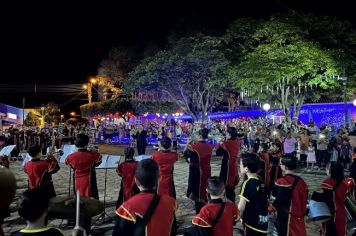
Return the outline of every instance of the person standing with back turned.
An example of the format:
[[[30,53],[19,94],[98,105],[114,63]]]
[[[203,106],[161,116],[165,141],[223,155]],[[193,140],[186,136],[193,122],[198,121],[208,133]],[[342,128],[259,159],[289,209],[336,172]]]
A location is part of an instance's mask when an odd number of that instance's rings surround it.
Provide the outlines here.
[[[195,201],[195,208],[197,215],[200,210],[207,202],[206,191],[208,179],[211,175],[211,168],[210,164],[214,145],[207,143],[207,140],[209,131],[207,128],[199,129],[200,140],[197,142],[192,144],[188,144],[184,152],[184,156],[189,164],[189,171],[188,184],[187,197]]]

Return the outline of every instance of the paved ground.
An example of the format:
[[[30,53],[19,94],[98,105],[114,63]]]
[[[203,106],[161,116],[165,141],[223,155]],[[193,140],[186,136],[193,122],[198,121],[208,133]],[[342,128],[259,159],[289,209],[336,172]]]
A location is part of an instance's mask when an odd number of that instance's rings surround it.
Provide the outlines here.
[[[174,175],[177,195],[177,199],[179,206],[177,213],[177,218],[179,225],[189,224],[194,214],[194,203],[185,197],[188,180],[188,166],[185,160],[179,160],[175,167]],[[17,195],[11,207],[11,217],[7,219],[4,225],[4,231],[7,236],[11,233],[24,227],[25,222],[20,219],[19,218],[16,211],[18,195],[22,193],[27,187],[27,177],[25,173],[18,171],[20,164],[18,161],[11,164],[11,168],[16,174],[18,186]],[[113,169],[107,170],[106,212],[110,216],[114,217],[115,205],[119,192],[120,178]],[[69,168],[66,166],[61,164],[61,169],[57,174],[53,175],[53,179],[57,195],[66,194],[68,193]],[[325,177],[324,173],[307,173],[302,171],[301,175],[306,181],[309,187],[309,194],[318,189],[320,184]],[[93,235],[110,235],[110,230],[113,226],[113,222],[109,220],[108,222],[102,223],[101,218],[93,228]],[[123,147],[114,145],[100,145],[100,153],[115,154],[123,155]],[[105,170],[97,170],[97,178],[100,200],[103,200],[104,192]],[[307,226],[307,231],[308,235],[319,235],[318,231],[319,225],[309,223]],[[220,162],[217,158],[213,158],[212,165],[212,175],[218,175],[220,167]],[[50,224],[57,227],[61,224],[61,220],[54,220],[49,222]],[[62,230],[68,235],[70,236],[71,228],[61,227]],[[235,235],[239,235],[236,230]],[[148,153],[153,152],[150,149]],[[237,193],[240,191],[237,188]]]

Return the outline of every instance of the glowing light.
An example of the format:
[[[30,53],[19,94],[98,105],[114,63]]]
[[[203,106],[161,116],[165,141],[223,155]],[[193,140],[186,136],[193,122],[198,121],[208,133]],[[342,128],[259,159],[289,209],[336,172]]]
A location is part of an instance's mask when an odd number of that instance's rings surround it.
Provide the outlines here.
[[[93,78],[89,80],[91,81],[90,82],[93,84],[94,84],[98,81],[94,78]]]
[[[83,89],[87,89],[88,87],[85,83],[82,87]]]
[[[10,119],[17,119],[17,115],[12,113],[7,113],[7,117]]]
[[[263,105],[263,110],[267,111],[271,108],[270,104],[267,103]]]
[[[356,99],[354,100],[353,101],[353,105],[356,106]]]

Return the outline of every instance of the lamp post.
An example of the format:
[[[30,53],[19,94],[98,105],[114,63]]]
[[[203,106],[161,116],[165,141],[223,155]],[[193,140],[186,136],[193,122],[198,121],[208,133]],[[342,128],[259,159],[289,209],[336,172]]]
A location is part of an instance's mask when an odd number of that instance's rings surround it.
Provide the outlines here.
[[[86,83],[81,87],[85,90],[87,90],[88,98],[88,103],[91,104],[92,102],[93,95],[92,91],[93,85],[97,83],[97,80],[95,78],[91,78],[88,83]]]
[[[266,113],[265,117],[267,120],[267,113],[271,106],[269,106],[271,105],[267,103],[263,105],[263,109]]]
[[[41,117],[42,115],[41,120],[41,127],[44,127],[44,123],[45,123],[44,119],[44,115],[45,107],[42,106],[40,109],[41,109]]]

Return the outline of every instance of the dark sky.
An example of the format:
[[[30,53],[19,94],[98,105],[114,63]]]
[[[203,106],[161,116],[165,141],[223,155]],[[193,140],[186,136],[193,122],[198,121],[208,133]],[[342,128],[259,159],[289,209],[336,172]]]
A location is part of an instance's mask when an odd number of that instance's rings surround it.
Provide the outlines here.
[[[22,1],[27,3],[16,2],[0,6],[1,32],[1,84],[74,84],[84,83],[91,76],[96,74],[100,61],[104,58],[111,47],[121,45],[133,45],[142,47],[149,42],[164,46],[167,34],[183,20],[185,26],[209,28],[216,32],[223,31],[233,19],[249,16],[256,17],[266,17],[277,12],[284,12],[289,8],[319,15],[333,15],[350,21],[356,26],[356,19],[351,1],[342,0],[334,1],[311,1],[307,2],[279,0],[221,1],[217,0],[213,2],[203,1],[172,1],[166,0],[165,3],[154,1],[132,1],[128,4],[120,3],[125,1],[115,1],[115,4],[107,1],[77,1],[73,0],[69,2],[61,1]],[[22,95],[18,90],[5,91],[0,89],[0,101],[15,105],[21,104],[23,95],[26,96],[27,105],[31,106],[54,100],[62,104],[69,100],[73,94],[44,94],[28,92]],[[64,110],[70,109],[85,101],[75,100],[65,106]]]

